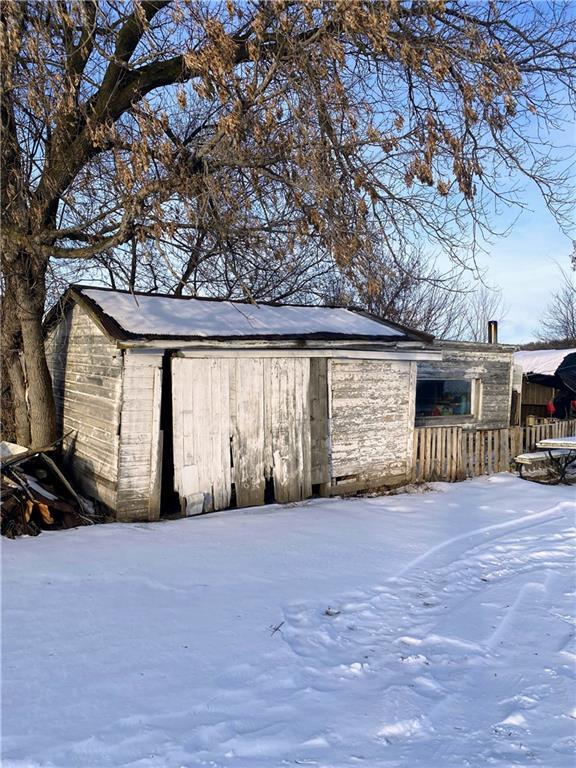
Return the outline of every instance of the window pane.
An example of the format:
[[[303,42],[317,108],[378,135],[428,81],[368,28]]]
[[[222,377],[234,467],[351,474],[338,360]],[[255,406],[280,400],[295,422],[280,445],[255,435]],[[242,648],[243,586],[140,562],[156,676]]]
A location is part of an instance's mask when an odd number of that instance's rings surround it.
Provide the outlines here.
[[[471,415],[471,392],[472,382],[468,380],[422,380],[417,382],[416,403],[416,417],[430,417],[462,415]]]

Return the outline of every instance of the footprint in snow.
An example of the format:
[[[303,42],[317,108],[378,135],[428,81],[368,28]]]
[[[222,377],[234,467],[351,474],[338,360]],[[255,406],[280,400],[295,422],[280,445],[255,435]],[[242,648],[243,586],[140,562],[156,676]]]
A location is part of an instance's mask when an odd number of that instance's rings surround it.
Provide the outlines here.
[[[414,665],[423,665],[428,666],[430,663],[429,659],[423,654],[413,654],[406,656],[401,656],[400,661],[405,664]]]

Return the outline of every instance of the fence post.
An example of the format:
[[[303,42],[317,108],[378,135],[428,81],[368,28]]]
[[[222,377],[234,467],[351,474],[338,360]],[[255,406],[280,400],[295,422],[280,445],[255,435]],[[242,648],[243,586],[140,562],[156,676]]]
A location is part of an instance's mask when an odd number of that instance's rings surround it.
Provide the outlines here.
[[[510,470],[514,456],[533,449],[538,441],[553,435],[560,437],[576,433],[576,419],[529,427],[518,426],[495,430],[466,430],[459,426],[414,428],[413,463],[410,474],[412,482],[441,481],[451,482],[477,476]]]
[[[458,427],[456,436],[457,442],[456,446],[457,452],[456,480],[466,479],[466,471],[467,453],[465,452],[464,439],[464,430],[460,427]]]
[[[431,446],[431,432],[430,428],[425,428],[424,441],[422,462],[423,466],[422,477],[421,479],[424,481],[428,481],[430,479],[429,474],[430,474]]]

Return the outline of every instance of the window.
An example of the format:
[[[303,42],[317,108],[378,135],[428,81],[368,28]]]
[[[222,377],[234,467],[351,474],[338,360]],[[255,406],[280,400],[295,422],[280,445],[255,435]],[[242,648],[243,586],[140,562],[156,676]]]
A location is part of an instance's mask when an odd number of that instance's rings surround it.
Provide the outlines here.
[[[421,380],[417,382],[416,399],[416,417],[433,417],[470,416],[474,414],[473,401],[473,380]]]

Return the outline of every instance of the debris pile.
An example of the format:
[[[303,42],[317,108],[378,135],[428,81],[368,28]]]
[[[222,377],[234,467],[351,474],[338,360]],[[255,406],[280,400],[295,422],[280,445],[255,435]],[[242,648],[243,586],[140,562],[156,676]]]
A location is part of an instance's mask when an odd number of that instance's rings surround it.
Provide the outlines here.
[[[2,535],[12,538],[22,535],[38,535],[41,530],[55,530],[90,524],[94,521],[87,513],[82,502],[53,460],[42,451],[31,451],[15,444],[3,442],[0,445],[0,475],[1,487],[0,510],[0,526]]]

